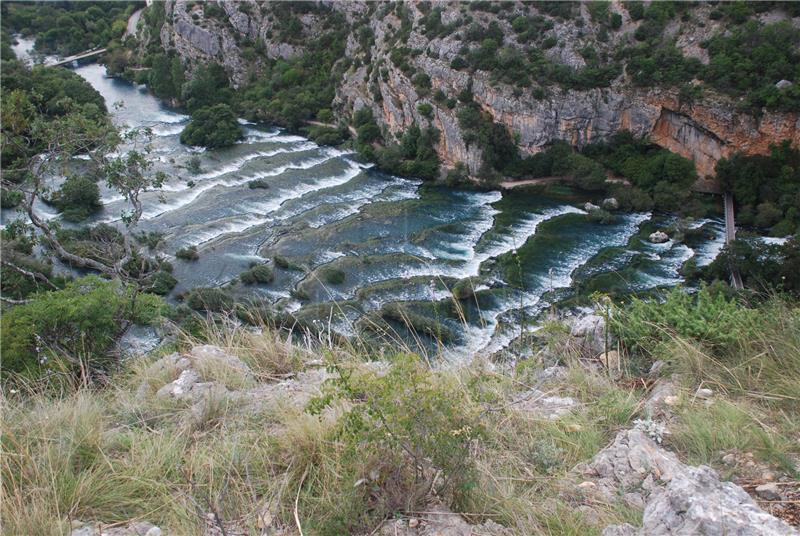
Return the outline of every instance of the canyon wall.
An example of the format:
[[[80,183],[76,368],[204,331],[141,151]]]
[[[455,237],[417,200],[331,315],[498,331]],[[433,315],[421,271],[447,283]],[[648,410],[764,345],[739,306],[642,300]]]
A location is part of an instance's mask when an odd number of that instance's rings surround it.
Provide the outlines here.
[[[424,34],[424,12],[441,7],[441,24],[455,24],[467,20],[484,25],[494,22],[503,30],[503,46],[524,49],[510,23],[514,16],[532,10],[520,3],[505,7],[503,14],[469,10],[466,3],[440,2],[406,2],[410,30],[404,44],[392,39],[405,22],[383,3],[334,1],[322,4],[343,14],[351,28],[343,61],[349,65],[337,86],[333,110],[338,117],[349,118],[354,110],[370,107],[389,140],[413,124],[434,126],[442,133],[437,151],[446,169],[462,161],[474,174],[481,165],[481,149],[465,142],[455,109],[432,97],[439,89],[451,100],[468,87],[483,110],[510,130],[523,154],[537,153],[554,140],[564,140],[577,147],[604,139],[622,130],[649,137],[655,143],[694,160],[700,177],[713,176],[716,161],[738,150],[750,154],[768,152],[770,144],[786,139],[800,146],[800,119],[796,113],[762,111],[757,115],[738,111],[734,100],[704,87],[703,96],[691,102],[680,102],[677,89],[636,87],[624,71],[606,88],[571,90],[548,84],[544,91],[501,83],[488,72],[454,69],[450,63],[464,50],[462,27],[447,35],[430,38]],[[303,45],[283,42],[275,37],[275,17],[268,5],[247,1],[218,3],[224,10],[224,17],[207,18],[201,5],[179,0],[166,1],[167,21],[160,34],[163,48],[175,50],[190,66],[213,60],[223,64],[235,85],[244,85],[250,76],[263,68],[263,58],[289,58],[303,53]],[[632,19],[621,2],[611,2],[610,9],[621,16],[622,25],[602,42],[595,38],[599,30],[584,4],[569,21],[553,16],[548,34],[558,39],[558,45],[545,50],[547,60],[579,69],[586,64],[579,51],[588,45],[609,56],[622,45],[633,42],[632,33],[640,23]],[[710,7],[702,4],[692,12],[692,22],[672,23],[666,29],[684,55],[708,62],[707,51],[697,43],[726,28],[708,16]],[[400,45],[418,52],[407,58],[414,74],[428,74],[432,88],[420,90],[390,58],[392,51]],[[324,14],[308,13],[299,17],[304,35],[310,38],[322,31]],[[263,55],[246,59],[242,41],[263,43]],[[358,38],[356,29],[367,26],[374,37],[365,50]],[[434,107],[429,118],[419,112],[416,105],[424,102]],[[713,181],[700,179],[697,188],[714,191]],[[800,21],[789,19],[800,28]]]

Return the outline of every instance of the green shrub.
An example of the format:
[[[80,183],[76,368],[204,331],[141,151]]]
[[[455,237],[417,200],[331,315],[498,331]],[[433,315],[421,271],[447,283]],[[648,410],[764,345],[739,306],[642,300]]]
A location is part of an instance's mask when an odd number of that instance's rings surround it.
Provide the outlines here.
[[[196,311],[221,312],[230,311],[234,305],[234,299],[225,291],[218,288],[198,287],[190,291],[184,300],[187,306]]]
[[[423,505],[429,489],[439,480],[438,493],[447,494],[458,504],[466,504],[477,481],[477,470],[470,449],[483,434],[478,407],[472,402],[467,391],[457,381],[433,374],[418,356],[402,354],[393,358],[391,367],[385,374],[361,373],[336,366],[337,378],[326,383],[321,396],[311,401],[310,410],[315,414],[332,405],[348,408],[333,431],[331,439],[344,446],[345,471],[342,489],[359,490],[364,468],[371,467],[378,475],[366,491],[339,495],[339,514],[328,510],[326,527],[318,527],[318,533],[361,533],[364,527],[373,526],[391,512],[417,510]],[[325,492],[324,487],[312,484],[301,493],[301,500],[311,501],[316,494]]]
[[[331,267],[324,267],[320,272],[321,278],[327,283],[333,285],[339,285],[345,282],[346,276],[345,272],[343,270]]]
[[[191,121],[185,128],[180,137],[181,143],[193,146],[202,146],[210,148],[217,148],[232,145],[243,137],[243,132],[232,109],[227,104],[219,104],[199,109],[193,113]]]
[[[283,256],[279,255],[273,255],[273,261],[276,266],[282,269],[288,270],[303,271],[302,267]]]
[[[176,257],[184,260],[191,261],[195,261],[199,259],[199,254],[196,246],[191,246],[179,249],[176,253]]]
[[[163,312],[164,304],[160,297],[149,294],[135,295],[135,289],[118,281],[104,280],[96,276],[88,276],[70,283],[62,290],[36,294],[30,302],[5,310],[2,316],[2,340],[3,370],[36,376],[47,370],[66,370],[77,372],[81,370],[81,363],[91,371],[108,363],[108,353],[128,322],[150,323]]]
[[[258,264],[241,273],[240,275],[240,279],[243,283],[248,285],[259,284],[268,284],[274,280],[274,274],[272,268],[265,264]]]
[[[269,189],[270,187],[269,182],[265,179],[255,179],[248,182],[248,189]]]
[[[616,310],[612,316],[611,328],[629,350],[640,352],[652,352],[659,347],[659,343],[667,342],[675,335],[694,340],[711,347],[724,349],[734,344],[750,330],[755,327],[753,322],[757,315],[754,310],[745,308],[734,299],[730,299],[723,293],[704,286],[695,294],[688,294],[683,289],[677,288],[666,294],[663,301],[635,298],[628,306]]]
[[[418,112],[423,116],[429,119],[433,118],[433,108],[431,104],[427,103],[418,103],[417,108]]]
[[[100,200],[100,191],[95,181],[83,176],[71,175],[65,181],[59,190],[47,201],[54,206],[62,213],[64,218],[69,221],[81,221],[102,209],[102,204]]]
[[[165,295],[169,294],[178,282],[176,278],[167,271],[159,270],[145,281],[147,290],[152,293],[158,295]]]
[[[0,208],[6,209],[15,208],[22,202],[23,196],[22,192],[15,190],[9,190],[3,187],[0,191]]]

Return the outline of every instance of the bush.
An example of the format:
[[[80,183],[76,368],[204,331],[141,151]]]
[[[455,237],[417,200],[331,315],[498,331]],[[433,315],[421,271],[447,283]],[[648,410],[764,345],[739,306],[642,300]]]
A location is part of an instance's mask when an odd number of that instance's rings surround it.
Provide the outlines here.
[[[280,255],[273,255],[273,261],[276,266],[282,269],[289,270],[302,271],[303,269],[302,267],[286,258]]]
[[[218,104],[213,106],[200,109],[193,113],[191,121],[185,128],[180,137],[181,143],[193,146],[202,146],[210,148],[218,148],[232,145],[243,137],[243,132],[232,109],[227,104]]]
[[[417,105],[417,109],[420,114],[426,118],[431,119],[433,116],[433,108],[431,104],[427,103],[420,103]]]
[[[334,405],[348,408],[333,433],[338,442],[343,442],[348,456],[362,462],[349,467],[373,466],[378,474],[368,492],[351,494],[339,515],[333,515],[324,533],[341,534],[363,532],[357,524],[366,511],[372,519],[366,526],[374,525],[391,512],[417,510],[424,504],[426,494],[440,474],[442,487],[437,492],[446,494],[459,504],[466,504],[478,478],[475,463],[470,451],[472,444],[483,435],[478,409],[458,381],[448,381],[433,374],[418,356],[405,354],[394,357],[387,374],[357,374],[340,368],[338,378],[327,383],[322,396],[312,400],[310,406],[312,413],[321,413],[324,408]],[[345,475],[344,489],[359,489],[358,481],[365,475],[351,472]]]
[[[176,257],[184,260],[191,261],[195,261],[199,259],[199,254],[196,246],[191,246],[179,249],[176,253]]]
[[[71,175],[65,181],[62,186],[48,201],[60,211],[65,219],[69,221],[81,221],[102,209],[99,187],[93,180],[83,176]]]
[[[34,377],[47,370],[67,370],[73,373],[80,372],[82,363],[90,372],[108,364],[110,360],[107,354],[128,322],[150,323],[163,312],[164,302],[152,294],[141,294],[135,297],[135,289],[116,280],[108,281],[95,276],[88,276],[68,284],[63,290],[37,294],[30,302],[4,311],[2,318],[2,351],[4,372],[15,372]]]
[[[145,281],[147,290],[152,293],[158,295],[168,295],[178,283],[177,279],[168,272],[163,270],[160,270],[151,276]]]
[[[255,179],[248,182],[248,189],[269,189],[270,185],[266,179]]]
[[[686,293],[683,289],[677,288],[669,292],[663,301],[651,299],[635,299],[625,308],[616,310],[612,316],[611,328],[629,350],[639,352],[652,353],[660,344],[671,340],[673,335],[691,339],[714,348],[725,349],[736,344],[739,338],[746,335],[743,330],[753,329],[754,311],[743,307],[734,299],[729,298],[723,293],[704,286],[694,295]]]
[[[245,285],[262,284],[268,284],[274,280],[274,274],[272,268],[265,264],[258,264],[241,273],[240,275],[240,279]]]
[[[218,288],[198,287],[190,291],[186,297],[185,301],[188,307],[196,311],[219,312],[226,312],[232,310],[234,303],[233,298],[225,291]]]
[[[6,209],[15,208],[22,202],[23,196],[21,192],[16,190],[10,190],[3,188],[0,192],[0,208]]]
[[[346,276],[345,272],[343,270],[331,267],[326,267],[321,270],[320,274],[322,279],[327,283],[333,285],[339,285],[345,282]]]

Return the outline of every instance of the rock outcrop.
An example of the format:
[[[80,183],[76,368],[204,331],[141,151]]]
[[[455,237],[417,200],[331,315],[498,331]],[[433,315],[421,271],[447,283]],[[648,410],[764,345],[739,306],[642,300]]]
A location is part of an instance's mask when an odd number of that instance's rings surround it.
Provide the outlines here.
[[[622,18],[620,29],[605,33],[605,40],[596,39],[600,28],[584,4],[572,18],[566,20],[517,2],[499,12],[469,10],[460,2],[433,2],[441,11],[441,23],[454,25],[454,32],[432,34],[423,28],[430,3],[405,2],[406,14],[403,19],[389,6],[342,0],[320,3],[343,14],[351,26],[344,61],[348,66],[337,88],[333,111],[346,119],[354,110],[369,107],[387,135],[397,135],[413,124],[434,126],[442,133],[436,150],[446,168],[463,162],[473,174],[481,167],[481,149],[469,143],[458,121],[456,109],[431,97],[440,90],[450,100],[468,88],[477,104],[495,121],[507,126],[524,154],[536,153],[554,140],[564,140],[576,146],[603,140],[623,130],[651,138],[655,143],[694,160],[700,178],[695,188],[713,192],[718,186],[704,177],[713,175],[716,161],[736,151],[765,154],[776,141],[787,140],[800,146],[800,121],[797,113],[763,111],[757,116],[738,111],[735,100],[705,88],[703,98],[683,103],[677,89],[645,88],[635,86],[624,71],[609,87],[580,90],[562,89],[556,85],[520,87],[501,82],[486,71],[469,72],[450,67],[467,43],[463,37],[470,20],[485,25],[495,23],[503,33],[502,46],[524,49],[511,25],[514,16],[535,14],[548,22],[547,36],[559,39],[559,45],[543,51],[548,60],[577,69],[586,63],[580,51],[588,47],[610,56],[621,46],[636,43],[632,36],[642,21],[633,20],[622,2],[610,2],[610,9]],[[207,17],[201,3],[189,4],[184,0],[168,0],[165,4],[167,17],[160,36],[163,48],[176,51],[189,66],[216,60],[224,65],[235,85],[243,85],[252,73],[260,71],[265,58],[288,58],[303,53],[302,46],[277,39],[275,16],[268,5],[247,1],[219,3],[225,16]],[[684,54],[708,64],[708,52],[701,44],[726,27],[710,17],[711,6],[694,7],[691,22],[671,23],[666,29]],[[324,14],[308,13],[299,16],[304,37],[311,38],[323,30]],[[391,58],[393,52],[405,48],[415,51],[406,58],[409,68],[402,71]],[[428,75],[431,88],[415,86],[413,77],[420,74]],[[245,52],[244,43],[262,43],[260,55]],[[432,105],[434,113],[423,115],[416,107],[423,102]],[[398,30],[410,24],[405,42],[396,42]],[[368,31],[374,38],[362,43],[360,31]],[[775,81],[784,88],[789,81]]]
[[[604,529],[603,536],[667,536],[688,535],[790,536],[800,534],[790,526],[761,509],[742,488],[731,482],[722,482],[714,470],[706,466],[692,467],[684,464],[650,438],[645,431],[636,428],[619,433],[612,444],[597,454],[591,462],[576,469],[583,482],[577,486],[584,494],[608,503],[614,502],[620,497],[631,507],[644,507],[643,523],[641,529],[625,524]]]

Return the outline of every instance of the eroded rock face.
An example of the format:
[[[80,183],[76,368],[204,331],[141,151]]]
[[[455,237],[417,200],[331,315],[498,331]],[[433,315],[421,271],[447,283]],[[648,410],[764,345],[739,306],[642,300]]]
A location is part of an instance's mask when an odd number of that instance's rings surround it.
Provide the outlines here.
[[[530,88],[517,88],[493,79],[491,73],[462,71],[450,67],[466,42],[459,37],[461,27],[450,34],[430,37],[422,32],[424,14],[416,3],[405,3],[413,24],[406,43],[396,43],[392,38],[403,23],[393,9],[383,10],[380,3],[370,9],[362,2],[344,0],[321,2],[344,15],[356,32],[364,20],[375,38],[368,51],[362,49],[355,34],[348,35],[345,61],[353,62],[337,87],[334,112],[346,120],[357,109],[369,107],[388,135],[399,134],[412,124],[437,127],[442,136],[436,149],[445,168],[462,162],[475,174],[483,163],[480,148],[466,142],[455,109],[431,98],[440,89],[450,99],[470,87],[475,102],[496,121],[504,125],[517,137],[522,154],[535,154],[554,140],[564,140],[580,148],[626,129],[637,136],[649,136],[655,143],[694,160],[700,178],[695,188],[713,192],[718,185],[703,178],[713,175],[716,161],[738,150],[751,154],[767,154],[770,144],[784,139],[800,146],[800,121],[797,113],[762,112],[758,117],[737,111],[735,101],[705,88],[704,98],[690,102],[681,102],[677,89],[638,88],[622,73],[609,87],[584,90],[564,90],[551,85],[542,93]],[[289,58],[302,53],[302,46],[280,41],[273,30],[274,17],[269,8],[251,1],[221,2],[226,20],[207,19],[199,2],[188,10],[186,0],[166,1],[167,22],[160,35],[164,49],[174,49],[190,66],[211,61],[221,62],[237,87],[245,83],[250,73],[263,69],[263,57],[243,59],[242,40],[263,42],[266,58]],[[586,45],[607,54],[630,42],[640,22],[632,19],[622,2],[611,2],[610,9],[622,16],[622,28],[610,33],[606,43],[595,39],[597,27],[584,5],[573,19],[563,20],[539,13],[554,24],[546,34],[558,38],[561,45],[545,50],[545,57],[557,63],[580,69],[586,63],[579,51]],[[726,28],[708,16],[712,8],[700,5],[693,9],[693,23],[671,21],[666,30],[686,56],[708,63],[708,51],[699,45]],[[482,24],[497,23],[504,33],[504,46],[521,47],[509,21],[528,12],[515,3],[502,15],[469,10],[471,19]],[[426,73],[431,79],[431,90],[421,90],[389,59],[392,51],[402,46],[421,52],[407,58],[415,73]],[[443,24],[457,22],[467,12],[459,2],[437,2]],[[299,18],[308,39],[324,30],[324,15],[304,14]],[[431,120],[421,115],[416,108],[421,101],[433,105]]]

